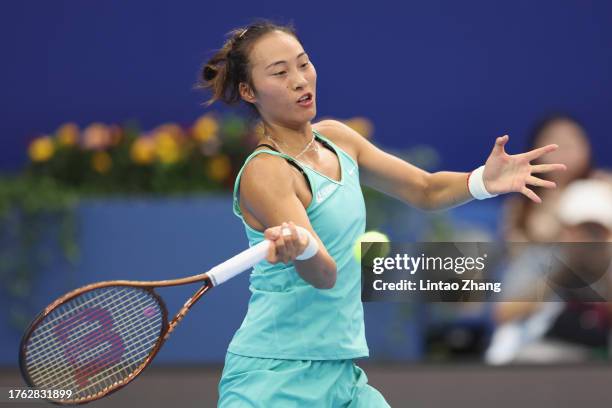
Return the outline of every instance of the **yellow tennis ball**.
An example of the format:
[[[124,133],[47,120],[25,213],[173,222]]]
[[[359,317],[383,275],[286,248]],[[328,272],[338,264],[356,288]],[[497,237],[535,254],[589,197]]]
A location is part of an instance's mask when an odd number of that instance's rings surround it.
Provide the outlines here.
[[[363,262],[362,261],[370,263],[373,258],[378,257],[385,257],[390,251],[389,238],[385,234],[378,231],[367,231],[356,240],[354,247],[354,255],[358,262]],[[385,243],[381,245],[372,245],[372,243]],[[362,255],[362,243],[364,243],[364,252]],[[376,251],[372,251],[371,249],[376,249]]]

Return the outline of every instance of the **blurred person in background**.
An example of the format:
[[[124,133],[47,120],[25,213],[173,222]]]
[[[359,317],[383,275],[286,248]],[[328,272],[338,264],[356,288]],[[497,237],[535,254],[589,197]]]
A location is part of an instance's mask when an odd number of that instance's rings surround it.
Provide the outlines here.
[[[595,357],[607,357],[609,353],[612,304],[608,302],[612,287],[612,182],[598,179],[580,179],[568,185],[558,199],[553,214],[560,227],[557,239],[565,244],[560,246],[562,262],[550,263],[550,253],[541,249],[534,251],[528,250],[512,263],[506,274],[507,278],[505,293],[507,299],[524,301],[502,302],[495,304],[494,317],[498,325],[485,356],[487,363],[500,364],[515,362],[573,362],[586,361]],[[543,271],[548,264],[553,265],[550,271]],[[541,288],[542,279],[547,280]]]
[[[535,163],[539,164],[554,163],[564,163],[567,167],[567,171],[550,173],[543,177],[556,183],[557,189],[547,189],[539,187],[533,187],[534,192],[542,198],[542,203],[537,205],[532,201],[520,195],[509,196],[504,203],[503,232],[506,242],[557,242],[561,230],[561,226],[554,210],[557,205],[560,196],[572,181],[587,178],[608,179],[612,183],[612,173],[594,168],[591,145],[587,133],[579,121],[567,114],[555,114],[544,118],[538,122],[531,132],[528,144],[529,150],[553,143],[559,145],[560,149],[538,159]],[[512,254],[516,254],[509,248]]]

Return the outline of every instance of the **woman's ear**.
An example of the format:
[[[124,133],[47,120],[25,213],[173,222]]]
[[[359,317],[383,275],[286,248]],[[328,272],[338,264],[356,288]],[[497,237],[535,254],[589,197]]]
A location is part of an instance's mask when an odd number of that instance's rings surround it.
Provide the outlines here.
[[[250,85],[242,81],[239,85],[239,91],[241,98],[247,102],[254,104],[256,101],[255,93]]]

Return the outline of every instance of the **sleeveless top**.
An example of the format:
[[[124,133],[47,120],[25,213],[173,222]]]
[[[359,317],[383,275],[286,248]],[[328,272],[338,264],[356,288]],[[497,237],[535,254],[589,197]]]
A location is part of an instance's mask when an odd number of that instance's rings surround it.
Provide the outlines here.
[[[270,154],[283,157],[301,170],[309,183],[312,193],[312,200],[306,209],[311,225],[336,263],[337,275],[335,286],[330,289],[316,289],[301,278],[292,262],[286,265],[282,263],[271,264],[264,260],[254,267],[250,275],[250,287],[251,295],[246,316],[229,345],[228,351],[236,354],[253,357],[300,360],[331,360],[360,358],[369,356],[365,335],[363,309],[361,298],[361,268],[353,253],[353,245],[365,229],[365,205],[359,181],[358,165],[352,157],[319,133],[313,131],[316,138],[336,154],[341,170],[341,179],[337,181],[324,175],[287,155],[273,150],[259,150],[252,153],[246,160],[236,178],[233,197],[233,212],[243,220],[250,247],[263,240],[263,233],[252,228],[245,222],[241,212],[238,198],[240,178],[246,164],[258,154]]]

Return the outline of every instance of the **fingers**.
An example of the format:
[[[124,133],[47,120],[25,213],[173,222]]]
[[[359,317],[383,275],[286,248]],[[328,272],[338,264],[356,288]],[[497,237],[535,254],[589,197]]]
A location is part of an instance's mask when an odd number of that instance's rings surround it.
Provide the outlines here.
[[[279,236],[281,227],[279,226],[274,226],[276,227],[271,227],[266,229],[264,232],[264,238],[272,241],[276,240]]]
[[[545,146],[532,150],[528,152],[524,153],[524,157],[525,157],[530,161],[534,160],[547,153],[551,152],[555,150],[559,147],[557,144],[550,144]]]
[[[549,188],[554,188],[556,187],[556,183],[533,176],[529,175],[526,179],[526,183],[532,185],[540,187]]]
[[[284,263],[288,263],[287,251],[286,238],[285,236],[281,236],[275,241],[274,242],[275,248],[276,246],[277,257],[279,261]]]
[[[567,170],[567,166],[564,164],[541,164],[537,165],[532,165],[531,168],[531,173],[545,173],[555,171],[563,171]]]
[[[269,263],[274,264],[278,262],[278,259],[276,251],[276,246],[273,244],[272,243],[269,247],[267,257],[266,255],[266,259]]]
[[[308,243],[308,237],[304,234],[300,234],[297,227],[294,222],[290,221],[288,225],[291,232],[291,239],[293,246],[294,250],[291,255],[292,262],[298,255],[302,254]]]
[[[542,201],[538,195],[537,195],[531,190],[525,186],[521,189],[521,193],[529,198],[533,201],[537,203],[541,203]]]
[[[494,147],[494,151],[496,151],[500,153],[504,153],[504,145],[508,142],[509,138],[509,136],[508,135],[504,135],[504,136],[496,138],[496,142]]]
[[[283,223],[283,229],[288,230],[289,234],[283,236],[283,240],[285,245],[285,250],[283,254],[284,255],[283,260],[284,263],[288,263],[293,260],[294,260],[297,255],[297,245],[299,245],[296,240],[297,240],[297,233],[294,226],[292,227],[287,223]]]
[[[309,237],[305,234],[301,234],[298,230],[297,226],[290,220],[289,225],[292,232],[292,237],[295,247],[296,252],[295,253],[295,258],[303,253],[309,242]]]
[[[303,246],[300,240],[300,237],[294,222],[285,223],[284,221],[281,225],[269,228],[264,233],[264,237],[272,242],[272,243],[268,252],[267,262],[274,263],[282,262],[286,264],[292,262],[303,250]]]
[[[264,231],[264,238],[268,240],[272,241],[272,243],[269,247],[268,252],[266,259],[268,262],[273,264],[278,262],[279,258],[277,253],[276,246],[274,243],[280,236],[281,234],[280,226],[276,226],[268,228]]]

